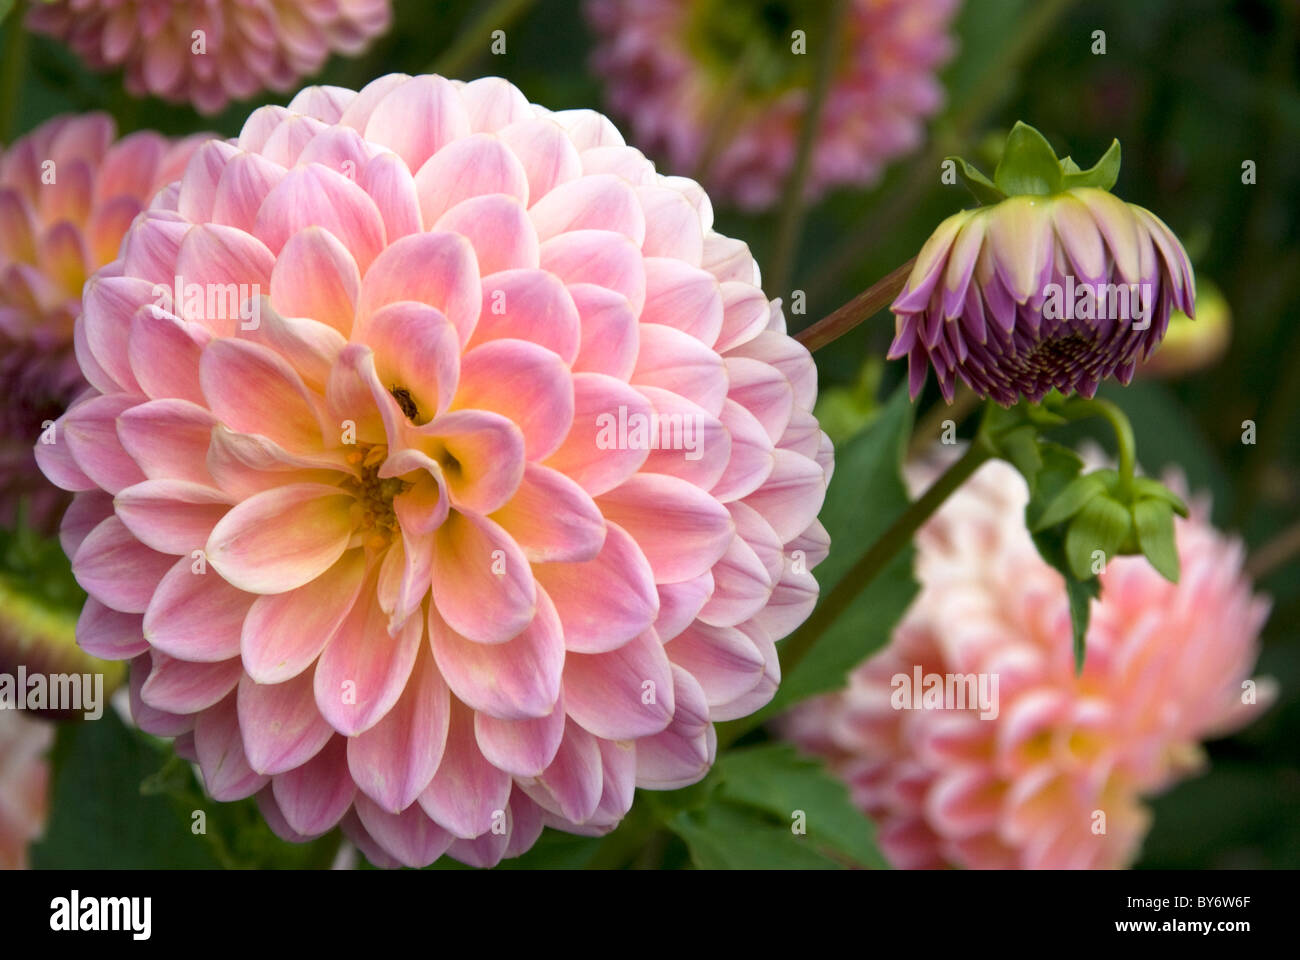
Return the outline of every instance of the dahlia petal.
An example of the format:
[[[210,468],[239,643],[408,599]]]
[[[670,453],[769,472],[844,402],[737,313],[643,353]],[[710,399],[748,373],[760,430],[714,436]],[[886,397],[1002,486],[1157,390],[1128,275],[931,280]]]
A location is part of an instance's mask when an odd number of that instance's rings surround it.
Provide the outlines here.
[[[413,167],[422,216],[424,224],[434,224],[448,211],[466,199],[496,194],[516,199],[525,208],[528,202],[528,179],[523,167],[510,149],[496,137],[488,134],[474,134],[449,144],[439,150],[421,166]]]
[[[515,636],[503,642],[483,643],[466,638],[449,627],[433,606],[429,612],[429,637],[439,670],[456,697],[470,708],[498,717],[512,720],[545,716],[552,711],[558,698],[565,659],[564,641],[559,620],[549,599],[539,590],[537,614],[533,621]]]
[[[248,762],[244,751],[239,725],[235,698],[232,694],[225,701],[199,714],[194,729],[195,748],[207,793],[219,802],[229,802],[251,796],[268,783],[270,779],[255,772]]]
[[[466,84],[458,90],[473,132],[495,132],[516,121],[523,120],[532,116],[532,110],[528,101],[513,83],[498,77],[483,77]]]
[[[428,419],[445,410],[455,394],[459,380],[459,342],[456,330],[439,311],[422,303],[403,301],[389,304],[375,312],[365,323],[365,338],[374,350],[376,371],[384,384],[401,386],[413,400],[420,417]]]
[[[117,434],[125,451],[131,456],[149,480],[173,480],[210,485],[212,479],[205,465],[212,427],[218,421],[208,410],[187,400],[167,398],[142,403],[123,411],[117,418]]]
[[[131,320],[128,342],[128,354],[132,371],[138,384],[147,396],[154,399],[177,398],[200,404],[205,403],[198,376],[202,348],[212,336],[201,324],[187,322],[153,306],[140,308]]]
[[[317,663],[314,684],[318,707],[332,727],[344,736],[352,737],[371,729],[394,707],[409,679],[417,656],[424,627],[419,618],[412,618],[394,635],[389,635],[386,618],[376,602],[360,602],[355,605],[325,646]],[[375,588],[371,577],[363,586],[363,596]]]
[[[425,790],[438,768],[446,745],[450,714],[450,693],[428,650],[422,646],[406,688],[394,708],[372,728],[347,741],[348,766],[359,789],[384,811],[394,815],[410,807]]]
[[[111,516],[100,523],[85,539],[72,559],[72,570],[78,582],[87,593],[107,606],[124,613],[143,614],[148,606],[156,586],[175,562],[174,558],[150,549],[139,542],[116,516]]]
[[[499,413],[516,425],[523,433],[525,456],[531,461],[543,460],[557,449],[567,436],[574,417],[573,384],[564,362],[549,349],[521,340],[501,339],[491,341],[468,351],[461,360],[460,378],[452,409],[471,409]]]
[[[571,719],[597,737],[609,740],[632,740],[658,733],[667,727],[673,716],[673,685],[669,660],[657,635],[650,629],[611,652],[595,654],[569,653],[564,666],[565,709]]]
[[[173,303],[171,310],[178,318],[201,324],[217,336],[231,336],[241,324],[248,296],[257,297],[263,288],[269,289],[275,257],[260,240],[234,227],[212,224],[201,224],[193,227],[186,235],[180,246],[176,263],[176,274],[184,280],[184,303]],[[192,297],[192,288],[200,295]]]
[[[335,736],[308,761],[296,768],[277,775],[271,780],[273,795],[288,824],[296,831],[307,836],[319,835],[333,828],[349,810],[355,798],[361,802],[347,767],[345,738]]]
[[[699,267],[703,256],[703,230],[699,213],[680,191],[666,185],[639,186],[635,191],[644,212],[645,234],[642,244],[642,253],[648,257],[671,257],[690,266]]]
[[[491,517],[513,538],[529,561],[535,563],[583,563],[597,558],[605,538],[605,520],[588,494],[561,472],[530,462],[525,468],[523,479],[509,502]]]
[[[133,659],[130,664],[129,701],[132,722],[142,730],[159,737],[179,737],[193,731],[196,725],[196,715],[191,714],[181,715],[158,710],[144,703],[141,697],[141,690],[152,669],[151,656],[147,652]]]
[[[533,787],[520,786],[539,803],[538,788],[542,788],[560,815],[572,823],[583,823],[594,813],[602,794],[603,776],[599,740],[571,721],[566,726],[565,732],[555,758]]]
[[[539,564],[534,571],[537,581],[554,603],[563,627],[564,642],[570,651],[585,653],[602,653],[618,648],[646,630],[657,615],[659,602],[654,585],[653,571],[634,539],[618,525],[607,523],[600,552],[593,559],[583,562],[560,562]]]
[[[361,822],[377,844],[402,864],[414,868],[426,867],[442,856],[455,838],[431,819],[417,806],[410,806],[397,813],[389,811],[376,804],[363,794],[356,798],[356,811]]]
[[[672,663],[687,670],[701,686],[711,709],[721,707],[751,691],[762,679],[767,663],[753,642],[740,630],[733,628],[720,628],[697,622],[666,644],[665,649]]]
[[[208,407],[225,426],[239,432],[260,434],[291,450],[315,450],[321,447],[321,428],[309,392],[296,371],[278,354],[264,346],[244,340],[219,339],[204,349],[199,366],[199,379]]]
[[[638,319],[625,297],[600,286],[584,283],[571,285],[568,289],[580,319],[581,341],[575,358],[568,358],[574,372],[589,372],[605,374],[620,380],[627,380],[634,370],[639,347]]]
[[[94,397],[73,407],[63,419],[63,440],[79,468],[98,486],[114,494],[133,484],[146,479],[134,461],[115,443],[117,418],[125,411],[139,402],[139,398],[123,394]]]
[[[494,766],[515,777],[537,777],[552,763],[558,750],[566,727],[562,697],[548,715],[535,718],[503,719],[481,711],[474,714],[474,728],[477,745],[485,759]]]
[[[636,745],[636,781],[638,786],[650,789],[676,789],[698,782],[707,772],[712,763],[716,740],[709,718],[709,709],[703,689],[687,670],[673,666],[675,710],[674,719],[668,729],[654,736],[639,740]]]
[[[456,203],[439,216],[431,229],[458,233],[466,237],[474,248],[481,273],[485,275],[513,269],[534,269],[538,266],[540,255],[536,232],[523,205],[514,197],[502,193],[468,197]]]
[[[720,286],[712,275],[672,257],[646,257],[645,261],[646,279],[646,299],[640,318],[642,323],[659,324],[675,328],[694,337],[706,346],[713,347],[723,329],[724,305]]]
[[[457,633],[479,643],[490,644],[503,643],[516,636],[532,623],[542,604],[527,560],[516,543],[499,525],[485,518],[453,511],[436,533],[432,582],[433,604],[444,621]],[[485,622],[480,614],[485,604],[495,611],[491,623]]]
[[[484,275],[482,282],[482,312],[467,346],[471,349],[489,341],[508,338],[526,341],[551,349],[565,364],[573,364],[586,322],[580,321],[573,297],[557,277],[546,271],[530,269],[511,269]]]
[[[631,240],[621,234],[602,230],[578,230],[556,236],[542,243],[540,250],[540,267],[557,275],[567,284],[593,283],[623,295],[637,314],[645,302],[645,268],[639,249]]]
[[[285,316],[308,317],[327,324],[347,336],[352,328],[361,280],[357,265],[348,249],[329,230],[313,226],[296,233],[287,240],[275,262],[270,278],[270,298],[275,310]]]
[[[212,486],[185,480],[161,479],[143,481],[120,490],[114,501],[117,515],[136,538],[151,549],[188,558],[191,551],[199,549],[206,543],[213,528],[231,507],[231,498]]]
[[[289,238],[306,228],[314,226],[324,228],[341,241],[352,254],[363,274],[385,246],[385,228],[378,207],[365,191],[344,175],[317,164],[293,168],[264,198],[253,227],[253,234],[277,256]]]
[[[481,304],[480,280],[472,245],[462,236],[446,233],[421,233],[400,238],[384,249],[363,277],[357,315],[363,321],[384,305],[405,299],[428,304],[439,310],[456,328],[463,346],[474,330]]]
[[[316,658],[350,612],[360,591],[365,570],[365,560],[362,550],[347,551],[332,567],[307,584],[289,592],[258,597],[246,616],[241,637],[241,650],[244,667],[252,679],[261,684],[279,684],[301,674]]]
[[[712,572],[707,571],[694,578],[676,583],[658,585],[659,611],[653,625],[661,641],[665,643],[679,634],[694,621],[715,590]]]
[[[573,376],[574,410],[571,427],[564,443],[545,461],[545,465],[565,474],[576,482],[591,496],[598,496],[617,486],[635,473],[649,456],[647,449],[619,442],[618,425],[624,412],[628,424],[648,421],[652,408],[644,396],[624,383],[604,374],[580,373]]]
[[[246,674],[240,679],[237,692],[237,705],[242,739],[250,766],[259,773],[274,776],[300,767],[321,751],[334,732],[316,707],[312,674],[305,672],[281,684],[259,684]]]
[[[683,480],[663,475],[639,474],[598,498],[598,503],[607,520],[621,526],[634,538],[649,562],[657,582],[674,582],[691,579],[713,566],[724,554],[734,533],[734,524],[724,507],[702,490]]]
[[[545,197],[554,189],[579,177],[582,173],[582,164],[575,146],[562,127],[549,117],[530,117],[519,119],[497,130],[497,135],[519,159],[527,174],[530,202],[535,203]]]
[[[426,160],[449,144],[459,141],[471,135],[469,117],[457,91],[447,79],[436,76],[419,76],[407,80],[386,93],[370,110],[363,133],[368,141],[385,144],[403,159],[411,170],[419,170]],[[344,114],[344,123],[357,102]]]
[[[639,248],[645,238],[646,225],[645,216],[635,192],[625,179],[609,174],[593,174],[557,186],[532,205],[528,212],[536,228],[539,240],[543,242],[579,231],[606,231],[624,236]]]
[[[212,662],[225,661],[239,656],[241,631],[244,618],[254,598],[232,587],[218,576],[195,573],[190,556],[182,556],[159,583],[145,613],[142,633],[152,647],[176,658],[194,662]]]
[[[655,387],[643,386],[638,389],[652,404],[657,420],[652,420],[646,432],[651,451],[642,468],[643,472],[671,475],[687,481],[705,490],[711,490],[727,468],[731,455],[731,438],[721,421],[690,400],[675,393]]]
[[[217,185],[212,204],[212,223],[222,224],[252,233],[265,200],[274,188],[285,178],[287,171],[283,166],[257,153],[244,152],[233,158],[225,168]]]
[[[82,315],[77,322],[84,332],[84,341],[94,363],[109,379],[107,383],[91,383],[103,393],[134,392],[138,385],[131,369],[127,348],[131,319],[141,305],[154,302],[152,285],[138,278],[96,276],[87,282],[84,294]],[[79,355],[79,359],[84,365],[84,358]]]
[[[387,239],[390,244],[403,237],[421,232],[424,228],[420,211],[419,198],[412,172],[396,154],[382,153],[366,163],[358,182],[375,203],[381,214],[385,226]]]
[[[772,472],[762,486],[741,501],[757,510],[769,523],[783,542],[793,539],[815,519],[821,508],[825,495],[825,478],[821,466],[815,461],[789,450],[777,449],[774,453],[774,466]]]
[[[235,689],[241,674],[238,660],[207,663],[195,663],[170,657],[155,649],[151,653],[152,668],[140,691],[142,701],[155,709],[178,714],[193,714],[216,705]]]
[[[510,797],[512,781],[508,774],[489,763],[480,752],[475,740],[472,711],[457,701],[453,701],[446,748],[437,772],[418,801],[421,808],[440,826],[457,837],[471,839],[491,830],[496,815],[503,816]]]
[[[141,617],[137,614],[126,614],[115,611],[91,597],[86,600],[79,617],[76,629],[77,645],[93,656],[107,660],[127,660],[145,653],[149,646],[142,634]]]
[[[657,387],[679,394],[700,406],[711,416],[718,417],[728,393],[727,367],[720,356],[694,336],[661,324],[642,323],[639,328],[641,347],[631,380],[634,385]]]

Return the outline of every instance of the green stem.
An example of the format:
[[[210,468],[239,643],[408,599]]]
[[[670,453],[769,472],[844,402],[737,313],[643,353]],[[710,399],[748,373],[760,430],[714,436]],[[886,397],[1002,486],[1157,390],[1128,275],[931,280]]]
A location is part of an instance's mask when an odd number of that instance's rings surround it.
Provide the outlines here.
[[[814,646],[871,583],[910,542],[921,527],[953,492],[983,464],[995,455],[992,446],[978,434],[965,454],[954,463],[915,501],[902,513],[828,593],[803,626],[779,646],[782,676],[788,677]],[[772,712],[765,710],[727,725],[719,731],[719,749],[734,742],[762,722]]]
[[[821,118],[837,60],[831,49],[841,35],[848,6],[846,0],[832,0],[827,12],[822,41],[823,45],[806,112],[803,119],[794,166],[788,180],[777,231],[775,249],[772,260],[772,290],[782,297],[787,294],[795,254],[802,229],[805,210],[805,192]]]
[[[26,0],[17,0],[9,14],[7,21],[0,74],[0,144],[8,144],[14,132],[19,101],[18,92],[23,80],[26,56],[27,32],[24,27]]]
[[[532,4],[534,0],[499,0],[489,6],[467,27],[461,31],[452,46],[443,51],[427,71],[447,77],[457,77],[486,50],[493,30],[504,30],[522,16]]]
[[[1121,408],[1113,402],[1100,398],[1089,399],[1076,397],[1068,401],[1060,410],[1061,415],[1072,421],[1097,416],[1106,419],[1114,432],[1118,449],[1120,487],[1118,492],[1127,500],[1132,498],[1136,463],[1136,443],[1130,420]]]

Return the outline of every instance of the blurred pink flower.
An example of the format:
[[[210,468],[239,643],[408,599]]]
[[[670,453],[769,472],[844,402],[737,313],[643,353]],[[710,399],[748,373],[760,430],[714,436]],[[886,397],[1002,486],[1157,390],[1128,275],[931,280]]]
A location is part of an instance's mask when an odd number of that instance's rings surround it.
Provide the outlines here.
[[[287,107],[258,108],[235,141],[207,143],[129,233],[120,258],[91,280],[78,326],[92,392],[69,410],[37,457],[53,482],[79,492],[62,529],[75,574],[89,594],[77,640],[96,656],[133,659],[132,696],[136,722],[196,759],[216,800],[257,795],[271,825],[290,840],[322,833],[340,822],[373,861],[424,865],[443,854],[485,865],[528,850],[544,824],[592,835],[610,830],[629,809],[635,786],[667,790],[699,780],[713,762],[714,721],[748,715],[772,698],[780,676],[774,643],[806,618],[818,594],[810,569],[829,548],[817,518],[832,464],[831,446],[812,415],[817,370],[764,293],[746,245],[713,232],[710,202],[694,181],[664,177],[598,113],[538,108],[505,81],[388,75],[360,91],[308,87]]]
[[[387,31],[392,19],[391,0],[46,0],[32,5],[27,21],[29,28],[62,39],[94,69],[124,68],[126,88],[135,96],[153,95],[172,102],[190,102],[203,114],[219,113],[231,99],[246,99],[265,89],[285,92],[299,79],[316,73],[333,52],[357,56],[373,38]]]
[[[790,2],[751,4],[717,0],[588,0],[585,10],[599,41],[592,65],[609,82],[608,97],[614,112],[629,119],[639,142],[687,173],[706,165],[709,191],[754,211],[773,205],[794,165],[801,128],[818,62],[826,55],[820,46],[821,6]],[[947,30],[958,0],[850,0],[842,35],[833,38],[837,61],[821,118],[807,183],[807,197],[814,200],[831,187],[872,182],[887,162],[918,147],[923,138],[922,121],[940,107],[943,91],[934,75],[953,50]],[[802,31],[805,52],[796,52],[797,31]]]
[[[1272,698],[1271,681],[1248,684],[1268,606],[1242,574],[1243,548],[1210,527],[1204,502],[1175,528],[1183,574],[1178,585],[1167,582],[1141,557],[1119,557],[1106,565],[1099,600],[1093,602],[1084,672],[1074,673],[1067,603],[1061,577],[1039,557],[1024,526],[1025,484],[1016,469],[998,460],[986,465],[940,509],[918,536],[916,570],[922,589],[887,647],[857,668],[846,691],[804,704],[787,719],[786,733],[803,746],[825,756],[848,783],[856,802],[879,822],[882,850],[900,868],[1118,868],[1133,862],[1151,819],[1140,797],[1162,791],[1204,764],[1199,742],[1249,723]],[[904,689],[895,676],[913,677],[920,674],[997,677],[995,715],[981,720],[981,709],[895,709]]]
[[[44,722],[32,719],[15,710],[0,710],[0,869],[26,869],[28,865],[28,846],[43,833],[47,814],[49,773],[45,755],[53,739],[53,727]]]
[[[159,188],[179,176],[192,151],[206,135],[175,142],[151,132],[138,132],[115,142],[115,122],[104,113],[57,116],[0,151],[0,394],[5,398],[0,414],[0,522],[11,523],[18,497],[30,496],[29,517],[38,527],[53,525],[64,499],[43,480],[32,459],[31,446],[42,430],[42,423],[56,418],[84,385],[74,357],[73,323],[80,310],[82,287],[90,274],[114,258],[131,219],[147,205]]]

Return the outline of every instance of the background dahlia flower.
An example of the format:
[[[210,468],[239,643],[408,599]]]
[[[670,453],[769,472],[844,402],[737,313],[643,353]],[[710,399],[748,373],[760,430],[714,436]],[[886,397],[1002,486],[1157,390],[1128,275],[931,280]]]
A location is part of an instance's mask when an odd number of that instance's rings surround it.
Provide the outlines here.
[[[131,660],[134,719],[197,761],[216,800],[256,796],[274,830],[294,841],[340,824],[374,862],[426,865],[444,853],[483,866],[529,849],[544,824],[591,835],[611,830],[631,806],[634,786],[669,789],[698,781],[715,756],[714,721],[747,715],[771,699],[780,676],[774,643],[806,618],[818,593],[808,569],[825,556],[829,538],[816,520],[833,460],[813,414],[817,370],[762,289],[746,245],[713,232],[709,200],[693,181],[664,177],[598,113],[535,107],[505,80],[386,75],[357,92],[320,86],[252,114],[235,141],[207,143],[129,232],[120,256],[91,282],[77,330],[90,348],[79,356],[93,389],[58,421],[58,442],[37,447],[49,478],[77,494],[62,529],[76,576],[88,593],[77,639],[96,656]],[[644,428],[657,416],[664,430],[654,444]]]
[[[62,39],[94,69],[124,68],[126,88],[135,96],[153,95],[172,102],[189,102],[205,115],[218,112],[233,99],[245,99],[264,89],[287,92],[299,78],[317,73],[331,53],[359,54],[373,38],[388,30],[392,17],[390,0],[45,0],[32,4],[26,23],[31,29]]]
[[[25,869],[28,865],[28,846],[42,834],[47,814],[49,770],[45,755],[53,739],[53,727],[13,710],[0,710],[0,869]]]
[[[11,523],[19,496],[29,497],[29,518],[38,526],[52,525],[65,498],[47,484],[36,469],[30,449],[46,421],[56,419],[84,384],[74,356],[73,328],[86,278],[115,257],[126,228],[162,186],[177,178],[203,135],[175,142],[152,132],[139,132],[115,141],[116,125],[106,113],[57,116],[0,151],[0,396],[0,522]]]
[[[611,109],[630,120],[638,141],[685,172],[707,167],[709,190],[752,210],[770,206],[779,196],[794,165],[801,128],[818,62],[826,56],[822,6],[789,0],[767,3],[737,3],[726,0],[588,0],[585,11],[598,39],[592,65],[607,80]],[[806,194],[811,200],[833,186],[872,182],[886,162],[917,147],[922,138],[922,121],[942,103],[942,89],[934,75],[953,50],[947,30],[958,0],[849,0],[842,32],[829,40],[836,62],[811,158]],[[794,53],[794,30],[805,32],[807,53]]]
[[[787,719],[787,733],[802,746],[827,756],[861,807],[879,821],[881,850],[900,868],[1117,868],[1133,861],[1150,821],[1140,797],[1160,791],[1202,766],[1199,741],[1226,733],[1252,720],[1270,699],[1270,685],[1261,681],[1255,698],[1244,697],[1269,604],[1253,594],[1242,570],[1242,546],[1211,528],[1203,501],[1176,527],[1182,574],[1179,584],[1168,583],[1143,557],[1119,557],[1107,564],[1092,611],[1084,672],[1075,674],[1068,607],[1060,576],[1040,558],[1023,524],[1027,487],[1017,470],[1001,461],[991,461],[949,499],[918,535],[916,572],[922,588],[888,646],[857,668],[846,691],[804,704]],[[912,678],[917,667],[924,674],[986,674],[998,676],[997,716],[981,720],[979,709],[893,709],[891,679],[900,673]],[[1104,813],[1104,833],[1094,832],[1098,811]]]

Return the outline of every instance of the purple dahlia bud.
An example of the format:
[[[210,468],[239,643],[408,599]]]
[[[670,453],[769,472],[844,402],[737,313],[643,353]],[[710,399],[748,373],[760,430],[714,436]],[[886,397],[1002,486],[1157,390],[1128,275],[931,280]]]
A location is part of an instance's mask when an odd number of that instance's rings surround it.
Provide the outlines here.
[[[1173,309],[1195,316],[1193,269],[1179,240],[1157,216],[1108,192],[1118,171],[1118,143],[1090,171],[1082,171],[1068,158],[1059,161],[1039,133],[1018,123],[992,182],[962,162],[962,175],[985,206],[960,212],[943,221],[921,250],[904,289],[892,304],[897,327],[889,358],[909,357],[910,393],[917,396],[932,365],[946,400],[952,399],[958,376],[978,393],[1009,407],[1023,397],[1037,402],[1052,389],[1092,396],[1101,380],[1115,375],[1124,384],[1163,339]]]

